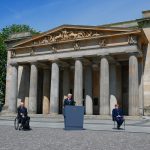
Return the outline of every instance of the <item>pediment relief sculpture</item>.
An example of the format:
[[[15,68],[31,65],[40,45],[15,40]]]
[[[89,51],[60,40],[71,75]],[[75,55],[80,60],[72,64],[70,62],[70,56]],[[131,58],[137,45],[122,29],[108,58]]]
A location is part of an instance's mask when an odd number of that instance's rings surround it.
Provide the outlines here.
[[[32,50],[30,52],[30,56],[33,56],[35,53],[33,48],[29,49]]]
[[[74,40],[86,38],[98,37],[103,35],[103,33],[94,31],[71,31],[63,30],[56,33],[53,33],[49,35],[47,35],[43,38],[38,41],[37,39],[37,41],[33,41],[33,45],[43,44],[47,44],[50,43],[63,41],[70,40]]]
[[[56,45],[52,45],[49,47],[50,51],[52,50],[54,52],[57,50]]]
[[[106,39],[101,39],[99,42],[100,49],[101,48],[106,46]]]
[[[137,36],[131,35],[128,37],[128,44],[130,45],[137,44]]]
[[[11,48],[9,49],[19,49],[39,47],[46,46],[51,47],[50,49],[54,51],[65,48],[71,45],[72,45],[75,50],[77,50],[81,48],[81,45],[86,45],[86,41],[87,42],[90,44],[94,43],[95,41],[101,48],[104,47],[108,46],[111,44],[113,45],[118,39],[118,41],[123,38],[124,38],[128,45],[137,44],[137,40],[136,36],[142,31],[137,30],[139,31],[120,29],[115,29],[117,28],[111,29],[107,28],[85,27],[77,27],[67,26],[65,27],[60,27],[46,32],[38,35],[28,40],[21,42],[20,43],[15,45]],[[108,39],[113,39],[116,38],[114,41]],[[80,41],[80,45],[79,43]]]
[[[74,46],[74,50],[79,50],[80,48],[79,42],[75,42],[73,48]]]

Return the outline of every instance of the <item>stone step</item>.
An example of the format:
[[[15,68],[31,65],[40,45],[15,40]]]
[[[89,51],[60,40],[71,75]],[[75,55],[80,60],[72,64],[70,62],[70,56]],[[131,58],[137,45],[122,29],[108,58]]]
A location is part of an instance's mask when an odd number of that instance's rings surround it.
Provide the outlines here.
[[[42,120],[46,119],[45,120],[49,119],[48,120],[50,119],[51,120],[63,120],[64,118],[62,114],[58,114],[60,115],[56,114],[52,115],[52,114],[29,114],[29,115],[32,119],[36,120],[37,119]],[[84,119],[87,120],[85,119],[90,120],[112,120],[112,117],[109,115],[84,115]],[[11,113],[0,113],[0,119],[3,119],[14,120],[14,118],[18,115],[14,113],[15,114]],[[146,116],[125,116],[125,119],[128,120],[139,120],[146,119],[150,119],[150,117]]]

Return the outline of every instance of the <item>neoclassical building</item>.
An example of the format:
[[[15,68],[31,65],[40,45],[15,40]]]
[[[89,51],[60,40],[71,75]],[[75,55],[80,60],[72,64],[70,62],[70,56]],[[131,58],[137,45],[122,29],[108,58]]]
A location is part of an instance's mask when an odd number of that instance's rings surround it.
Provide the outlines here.
[[[64,98],[68,93],[72,93],[77,105],[85,105],[85,114],[90,115],[110,115],[115,103],[120,103],[125,115],[136,116],[150,114],[150,43],[150,11],[143,11],[143,18],[130,21],[104,25],[100,26],[89,26],[67,25],[63,25],[40,34],[36,36],[32,36],[28,33],[13,34],[6,42],[8,45],[8,55],[7,70],[5,106],[8,106],[8,112],[15,112],[19,101],[24,100],[29,113],[48,114],[61,114],[62,112]]]

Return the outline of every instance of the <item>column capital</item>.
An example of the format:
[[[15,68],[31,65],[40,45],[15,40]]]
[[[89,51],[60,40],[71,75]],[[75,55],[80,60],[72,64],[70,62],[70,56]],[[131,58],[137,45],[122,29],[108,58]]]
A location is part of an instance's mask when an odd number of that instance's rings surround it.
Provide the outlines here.
[[[56,60],[51,60],[51,67],[52,69],[52,65],[55,64],[59,67],[59,70],[61,70],[62,66],[61,68],[62,64],[61,66],[61,61],[58,59],[54,59]]]
[[[129,58],[131,56],[133,56],[138,57],[139,55],[139,53],[137,52],[131,52],[133,53],[128,53]]]
[[[59,62],[59,66],[60,65],[65,68],[68,68],[69,67],[69,63],[66,62],[62,60],[60,60]]]
[[[37,61],[35,60],[31,61],[28,62],[32,65],[37,65]]]
[[[104,57],[108,57],[110,54],[106,52],[102,53],[104,54],[97,54],[97,55],[100,59]]]
[[[60,61],[60,59],[55,56],[54,55],[53,59],[48,59],[48,61],[52,63],[55,62],[56,63]]]
[[[18,63],[15,61],[12,61],[9,63],[11,66],[18,67]]]
[[[92,66],[92,61],[86,58],[83,58],[84,65],[87,66]]]
[[[110,54],[107,58],[109,62],[110,63],[114,65],[119,65],[120,67],[120,63],[112,56]]]
[[[53,60],[49,60],[53,63],[58,63],[59,61],[59,59],[55,59]]]
[[[105,56],[107,55],[103,56],[100,58],[100,62],[101,64],[102,60],[106,60],[109,64],[110,62],[110,60],[108,56],[109,55]]]
[[[72,57],[72,59],[77,60],[83,61],[84,57],[83,59],[83,56],[78,56],[80,57]]]
[[[101,60],[105,58],[105,60],[106,58],[108,62],[110,62],[109,58],[109,54],[105,54],[107,55],[99,55],[98,58],[101,63]]]
[[[132,54],[129,56],[129,64],[131,60],[136,59],[138,62],[138,57],[136,55]],[[131,62],[131,64],[132,64],[132,63]]]

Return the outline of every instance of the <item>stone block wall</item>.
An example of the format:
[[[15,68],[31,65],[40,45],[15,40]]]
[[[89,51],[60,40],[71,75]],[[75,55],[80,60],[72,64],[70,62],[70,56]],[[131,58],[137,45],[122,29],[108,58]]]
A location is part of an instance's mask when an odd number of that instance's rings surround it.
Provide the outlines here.
[[[144,65],[145,63],[144,68],[144,83],[143,81],[144,87],[144,115],[150,115],[150,28],[145,28],[143,29],[145,34],[147,38],[149,43],[148,44],[145,56],[145,60]]]

